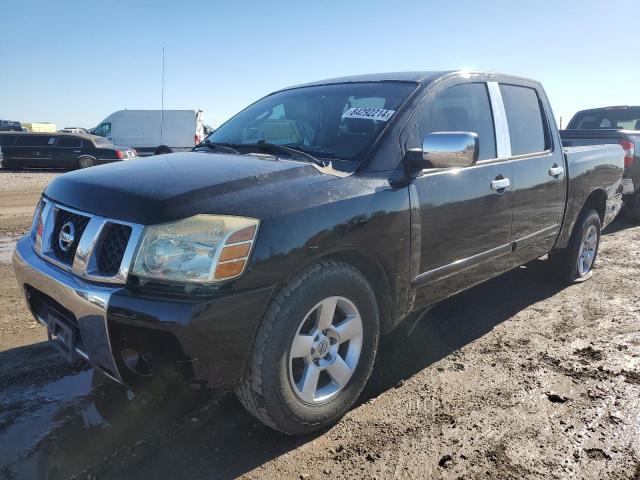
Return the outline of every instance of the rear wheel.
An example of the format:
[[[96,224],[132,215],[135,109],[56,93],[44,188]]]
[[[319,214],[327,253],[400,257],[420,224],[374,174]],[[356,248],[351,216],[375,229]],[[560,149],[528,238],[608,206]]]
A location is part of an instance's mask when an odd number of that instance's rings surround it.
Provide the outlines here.
[[[560,280],[569,283],[584,281],[590,278],[592,274],[598,252],[601,234],[601,222],[599,214],[594,210],[586,210],[580,217],[577,222],[569,242],[567,248],[559,252],[554,253],[550,255],[550,259]]]
[[[91,157],[85,156],[79,158],[78,162],[79,164],[79,168],[89,168],[95,165],[95,159]]]
[[[282,289],[271,303],[259,329],[248,369],[236,392],[242,404],[257,418],[271,428],[289,434],[305,434],[330,425],[339,419],[356,401],[370,375],[377,350],[379,337],[379,321],[376,300],[372,289],[364,277],[351,266],[339,262],[325,261],[308,269]]]
[[[160,146],[155,150],[154,154],[157,155],[172,153],[172,150],[168,147],[163,145],[161,146]]]
[[[637,191],[629,200],[625,202],[624,210],[625,218],[631,221],[635,222],[640,221],[640,191]]]

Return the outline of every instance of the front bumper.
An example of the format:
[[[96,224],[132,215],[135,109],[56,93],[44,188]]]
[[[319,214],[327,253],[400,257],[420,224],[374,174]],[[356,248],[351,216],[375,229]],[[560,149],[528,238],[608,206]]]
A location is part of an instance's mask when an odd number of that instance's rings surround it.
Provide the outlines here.
[[[124,286],[104,285],[88,282],[47,262],[35,253],[28,235],[17,243],[13,258],[16,277],[34,317],[43,325],[47,325],[42,303],[53,305],[55,310],[64,314],[77,330],[76,352],[116,381],[131,386],[140,380],[122,361],[120,354],[127,337],[133,336],[155,342],[159,335],[171,340],[162,344],[162,349],[171,348],[172,352],[167,357],[180,364],[182,371],[189,372],[190,380],[202,382],[214,388],[234,388],[243,374],[253,343],[255,332],[273,290],[271,287],[241,292],[227,292],[205,297],[162,297],[137,293]]]

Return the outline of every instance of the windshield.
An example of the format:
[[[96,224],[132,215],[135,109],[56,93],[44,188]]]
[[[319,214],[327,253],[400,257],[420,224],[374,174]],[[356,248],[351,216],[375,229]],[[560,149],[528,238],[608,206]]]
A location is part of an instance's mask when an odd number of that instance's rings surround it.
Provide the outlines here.
[[[415,83],[399,82],[371,82],[342,84],[297,88],[276,93],[261,99],[238,114],[215,131],[207,138],[207,142],[237,146],[245,144],[269,143],[302,149],[318,157],[352,160],[357,158],[375,139],[403,102],[416,87]]]
[[[640,108],[634,107],[618,107],[614,108],[608,108],[579,112],[576,114],[567,127],[569,129],[611,129],[640,130]]]

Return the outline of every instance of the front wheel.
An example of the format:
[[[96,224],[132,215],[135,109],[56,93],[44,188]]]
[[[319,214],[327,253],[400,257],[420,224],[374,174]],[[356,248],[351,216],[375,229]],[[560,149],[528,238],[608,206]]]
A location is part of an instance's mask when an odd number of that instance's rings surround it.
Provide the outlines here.
[[[550,259],[558,276],[561,281],[569,283],[584,281],[591,278],[596,259],[598,252],[601,234],[601,222],[599,214],[594,210],[588,210],[582,214],[576,223],[567,248],[559,252],[554,253],[550,255]]]
[[[358,270],[341,262],[325,261],[308,269],[280,290],[272,302],[259,328],[250,362],[244,378],[236,390],[237,396],[248,411],[269,427],[287,434],[305,434],[331,425],[347,412],[361,393],[371,373],[377,350],[379,337],[379,319],[375,295],[370,285]]]

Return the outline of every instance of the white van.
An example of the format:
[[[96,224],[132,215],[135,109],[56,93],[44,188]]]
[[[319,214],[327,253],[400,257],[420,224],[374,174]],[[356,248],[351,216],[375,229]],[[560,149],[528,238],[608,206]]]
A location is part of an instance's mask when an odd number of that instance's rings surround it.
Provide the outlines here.
[[[167,153],[190,150],[204,138],[203,112],[198,110],[121,110],[113,113],[104,119],[98,126],[91,130],[92,134],[104,137],[112,141],[116,145],[127,146],[135,148],[141,156],[146,155]]]

